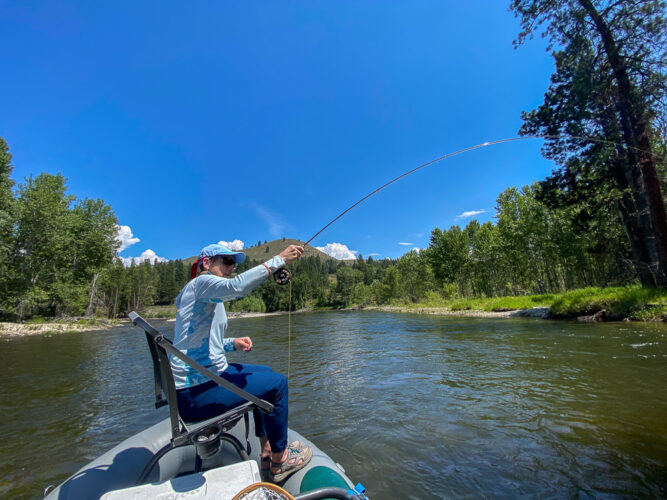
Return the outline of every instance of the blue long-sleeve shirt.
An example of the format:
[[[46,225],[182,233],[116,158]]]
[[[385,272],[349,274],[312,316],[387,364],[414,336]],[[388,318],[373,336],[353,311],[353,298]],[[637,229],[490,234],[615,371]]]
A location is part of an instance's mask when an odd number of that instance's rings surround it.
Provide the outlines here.
[[[284,266],[285,262],[280,256],[276,256],[265,263],[229,279],[209,274],[200,275],[186,284],[177,297],[175,303],[178,310],[175,325],[174,346],[182,352],[204,366],[216,372],[223,372],[228,366],[225,353],[234,350],[233,338],[224,338],[227,325],[227,317],[223,302],[229,301],[245,296],[267,279],[269,275]],[[194,386],[209,380],[176,357],[170,355],[170,360],[177,389]]]

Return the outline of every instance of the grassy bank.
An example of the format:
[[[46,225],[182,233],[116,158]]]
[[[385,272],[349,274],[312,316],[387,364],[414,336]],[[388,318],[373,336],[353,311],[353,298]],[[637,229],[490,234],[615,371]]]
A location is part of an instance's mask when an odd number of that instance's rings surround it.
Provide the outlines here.
[[[418,312],[422,310],[444,314],[449,312],[474,316],[476,312],[485,313],[479,315],[489,315],[508,311],[525,310],[537,307],[550,308],[552,317],[556,319],[573,319],[584,317],[602,321],[616,320],[667,321],[667,290],[646,288],[636,286],[607,288],[586,288],[559,294],[553,294],[484,298],[468,298],[446,299],[436,293],[429,293],[427,300],[417,303],[393,302],[390,308]],[[140,312],[146,318],[175,319],[177,308],[173,305],[148,306]],[[88,321],[92,323],[102,321],[81,319],[79,323]],[[50,323],[55,320],[44,319]]]
[[[446,299],[435,293],[429,294],[427,300],[417,303],[407,303],[395,302],[391,305],[402,309],[416,312],[420,310],[438,310],[443,313],[451,312],[458,313],[467,311],[473,316],[475,312],[490,313],[531,309],[537,307],[550,308],[552,317],[556,319],[570,319],[595,316],[595,320],[616,320],[663,321],[667,320],[667,290],[661,289],[644,288],[640,286],[605,288],[586,288],[558,294],[553,294],[481,298],[468,298]],[[146,307],[141,314],[148,318],[174,319],[177,311],[174,305]]]
[[[418,303],[401,305],[409,309],[431,309],[436,308],[452,311],[474,311],[493,312],[549,307],[553,318],[560,319],[572,319],[593,316],[598,320],[618,320],[663,321],[667,320],[667,289],[644,288],[637,286],[596,288],[581,289],[558,294],[484,298],[445,299],[435,294],[429,295],[428,300]]]
[[[172,305],[162,305],[148,306],[143,309],[140,313],[143,317],[148,318],[171,319],[175,319],[176,317],[177,310],[175,305],[171,304]]]

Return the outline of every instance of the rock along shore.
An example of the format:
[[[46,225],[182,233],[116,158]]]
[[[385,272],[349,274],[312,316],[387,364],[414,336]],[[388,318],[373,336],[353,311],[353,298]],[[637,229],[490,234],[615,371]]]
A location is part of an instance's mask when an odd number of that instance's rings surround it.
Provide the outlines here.
[[[107,329],[119,326],[123,322],[115,321],[101,321],[89,324],[85,323],[79,323],[75,321],[55,321],[44,323],[24,323],[0,322],[0,337],[10,337],[70,332],[93,331]]]
[[[398,312],[422,314],[445,316],[458,317],[487,318],[526,318],[551,319],[551,311],[549,307],[537,307],[529,309],[506,310],[500,311],[462,310],[454,310],[443,308],[414,308],[390,306],[384,306],[380,307],[364,308],[366,310],[375,310],[391,312]]]

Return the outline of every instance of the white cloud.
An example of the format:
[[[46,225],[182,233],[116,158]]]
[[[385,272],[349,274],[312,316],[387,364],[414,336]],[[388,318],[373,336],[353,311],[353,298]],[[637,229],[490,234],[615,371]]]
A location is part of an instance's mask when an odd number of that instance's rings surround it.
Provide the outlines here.
[[[359,251],[354,251],[349,249],[345,244],[335,243],[329,243],[325,246],[321,247],[314,247],[326,254],[339,260],[347,260],[356,259],[355,255]]]
[[[130,226],[117,226],[118,230],[117,234],[117,238],[121,243],[120,247],[118,251],[119,253],[140,241],[140,239],[133,236]]]
[[[147,249],[138,257],[119,257],[122,259],[125,266],[129,267],[132,263],[137,264],[147,261],[154,265],[157,262],[166,262],[168,259],[158,256],[152,249]]]
[[[369,253],[368,256],[371,257],[376,257],[382,255],[379,253]]]
[[[398,242],[399,245],[406,246],[412,246],[415,244],[411,242]]]
[[[404,252],[403,256],[411,254],[413,252],[417,252],[415,253],[420,254],[424,249],[420,247],[415,246],[405,253]]]
[[[455,219],[463,219],[473,217],[480,214],[485,213],[486,213],[486,210],[473,210],[471,211],[466,211],[462,213],[455,217]]]
[[[234,240],[229,242],[221,240],[217,243],[223,245],[229,248],[230,250],[237,251],[243,250],[244,246],[244,242],[240,240],[236,239]]]

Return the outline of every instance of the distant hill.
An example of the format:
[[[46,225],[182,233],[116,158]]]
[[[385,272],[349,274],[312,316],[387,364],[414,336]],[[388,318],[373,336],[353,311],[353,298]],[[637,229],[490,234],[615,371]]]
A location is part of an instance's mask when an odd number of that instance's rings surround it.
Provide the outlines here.
[[[304,242],[294,239],[287,238],[274,240],[245,248],[241,251],[246,254],[247,259],[259,261],[264,261],[277,255],[290,245],[303,245]],[[324,253],[309,245],[305,247],[304,257],[315,256],[325,260],[337,260],[332,257]],[[197,257],[193,256],[183,260],[189,265],[196,261]]]
[[[304,242],[294,239],[289,239],[279,239],[264,243],[258,246],[247,247],[242,250],[246,255],[248,259],[263,261],[278,254],[290,245],[299,245],[303,246]],[[337,260],[332,257],[316,249],[315,247],[309,245],[305,247],[304,257],[315,256],[325,260]]]

